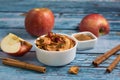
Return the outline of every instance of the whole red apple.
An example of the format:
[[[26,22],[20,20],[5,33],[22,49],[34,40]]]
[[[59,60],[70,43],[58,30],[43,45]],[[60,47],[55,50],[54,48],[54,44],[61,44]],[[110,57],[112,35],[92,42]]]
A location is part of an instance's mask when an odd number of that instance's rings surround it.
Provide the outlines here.
[[[54,15],[52,11],[50,9],[46,8],[33,8],[35,9],[31,9],[27,14],[25,18],[25,25],[26,31],[30,34],[34,36],[40,36],[44,34],[48,34],[46,33],[51,32],[52,28],[53,30],[54,24]]]
[[[90,14],[84,17],[79,25],[79,31],[90,31],[91,32],[98,37],[98,36],[108,34],[110,30],[109,23],[108,22],[101,14],[93,13],[94,14]]]

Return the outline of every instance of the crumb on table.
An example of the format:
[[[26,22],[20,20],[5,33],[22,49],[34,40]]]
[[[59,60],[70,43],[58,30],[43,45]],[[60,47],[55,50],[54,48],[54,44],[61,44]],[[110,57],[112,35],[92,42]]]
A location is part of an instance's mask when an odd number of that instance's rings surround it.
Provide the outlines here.
[[[79,70],[79,67],[77,66],[71,66],[68,72],[71,74],[78,74]]]

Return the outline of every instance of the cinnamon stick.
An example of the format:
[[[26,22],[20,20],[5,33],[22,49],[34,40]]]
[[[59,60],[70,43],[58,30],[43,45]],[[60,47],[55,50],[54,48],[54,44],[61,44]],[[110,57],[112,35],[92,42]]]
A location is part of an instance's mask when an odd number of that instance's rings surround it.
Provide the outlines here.
[[[116,46],[102,55],[99,56],[91,63],[95,66],[97,66],[101,63],[107,59],[112,55],[116,53],[116,52],[120,50],[120,45],[118,45]]]
[[[33,70],[38,72],[45,73],[46,72],[46,68],[41,66],[31,64],[17,60],[9,58],[3,58],[2,61],[3,64],[6,65],[17,67],[26,69]]]
[[[120,60],[120,55],[118,55],[116,59],[107,67],[106,72],[109,72],[110,73],[116,66],[119,62]]]

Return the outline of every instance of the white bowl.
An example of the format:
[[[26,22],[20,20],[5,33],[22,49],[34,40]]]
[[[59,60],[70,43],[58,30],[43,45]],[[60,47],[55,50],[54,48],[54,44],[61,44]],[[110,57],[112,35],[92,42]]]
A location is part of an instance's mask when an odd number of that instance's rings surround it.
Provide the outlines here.
[[[76,40],[78,44],[77,45],[77,50],[85,50],[94,48],[95,45],[97,41],[97,37],[92,33],[87,31],[83,32],[81,32],[72,34],[72,37]],[[89,40],[80,41],[75,38],[76,35],[79,35],[82,34],[88,35],[92,37],[94,38]]]
[[[36,53],[37,59],[42,63],[46,65],[53,66],[62,66],[67,64],[74,60],[74,59],[76,55],[76,51],[77,43],[75,39],[70,36],[66,35],[67,36],[73,40],[75,41],[75,46],[67,50],[61,51],[49,51],[41,49],[36,46],[36,45],[35,43]],[[64,35],[66,34],[61,34]],[[45,36],[44,34],[43,36]],[[35,41],[36,43],[36,40]]]

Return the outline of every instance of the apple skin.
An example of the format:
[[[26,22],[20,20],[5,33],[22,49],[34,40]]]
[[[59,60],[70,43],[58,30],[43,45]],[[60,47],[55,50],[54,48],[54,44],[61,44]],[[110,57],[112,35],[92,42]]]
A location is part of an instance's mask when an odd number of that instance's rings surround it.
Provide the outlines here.
[[[20,57],[24,55],[29,51],[30,51],[31,47],[32,49],[32,44],[21,38],[12,33],[10,33],[2,39],[1,42],[0,46],[2,51],[9,55],[17,57]]]
[[[93,13],[91,14],[90,14],[84,17],[80,23],[79,26],[79,31],[82,31],[80,32],[85,31],[90,31],[91,32],[98,37],[101,35],[104,35],[109,33],[110,29],[109,23],[108,22],[101,14]]]
[[[35,9],[31,9],[27,14],[25,18],[25,28],[28,33],[34,36],[39,36],[49,33],[47,32],[51,32],[54,26],[54,15],[52,11],[50,9],[46,8],[33,8]]]
[[[12,56],[19,57],[24,56],[27,52],[31,50],[32,46],[31,44],[26,41],[21,41],[21,46],[19,51],[15,53],[7,53],[7,54]]]

